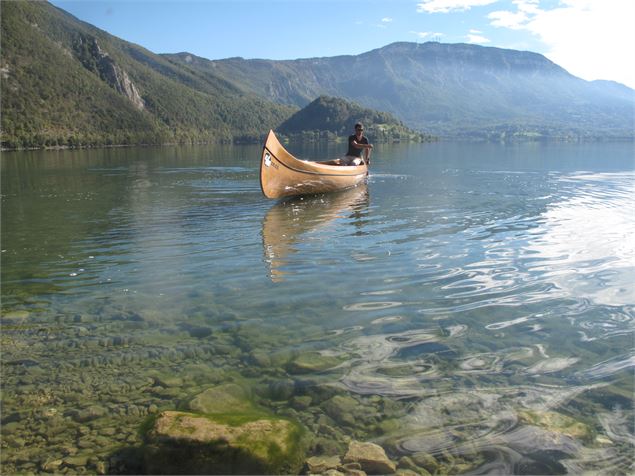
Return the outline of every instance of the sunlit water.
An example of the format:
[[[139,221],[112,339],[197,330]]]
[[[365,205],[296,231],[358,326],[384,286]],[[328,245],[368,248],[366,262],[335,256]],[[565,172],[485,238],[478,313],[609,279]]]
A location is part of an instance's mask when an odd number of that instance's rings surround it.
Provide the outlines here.
[[[248,386],[259,404],[300,420],[317,439],[331,439],[344,448],[348,437],[381,444],[395,462],[432,460],[442,472],[478,474],[626,474],[632,472],[635,438],[633,401],[635,305],[635,173],[633,144],[440,144],[377,146],[368,185],[338,194],[275,202],[262,198],[258,180],[259,147],[216,147],[8,153],[2,155],[2,472],[114,472],[131,469],[116,458],[142,443],[137,430],[149,413],[180,407],[201,390],[230,380]],[[335,146],[307,147],[289,146],[296,155],[320,159],[336,155]],[[333,395],[354,399],[356,412],[338,412]],[[338,363],[317,369],[294,364],[301,357]]]

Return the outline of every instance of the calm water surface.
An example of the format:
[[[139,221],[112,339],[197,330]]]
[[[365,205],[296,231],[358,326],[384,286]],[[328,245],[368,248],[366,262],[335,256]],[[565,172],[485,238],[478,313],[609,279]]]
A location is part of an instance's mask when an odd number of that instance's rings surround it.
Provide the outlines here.
[[[140,446],[139,427],[149,413],[182,407],[189,398],[211,386],[233,381],[250,388],[257,403],[302,421],[314,437],[313,453],[345,451],[347,438],[379,443],[394,461],[454,474],[631,474],[635,437],[633,401],[635,305],[635,173],[633,144],[441,144],[378,146],[368,185],[338,194],[278,202],[263,199],[258,180],[259,147],[213,147],[6,153],[2,155],[2,472],[116,472],[131,469],[124,450]],[[300,157],[324,159],[338,154],[332,146],[294,146],[289,149]]]

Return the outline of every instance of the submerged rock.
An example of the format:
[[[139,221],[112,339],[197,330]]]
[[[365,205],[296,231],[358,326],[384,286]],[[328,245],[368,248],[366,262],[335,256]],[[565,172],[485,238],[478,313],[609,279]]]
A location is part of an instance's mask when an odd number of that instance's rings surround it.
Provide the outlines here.
[[[339,456],[312,456],[306,460],[305,464],[306,472],[310,474],[320,474],[325,472],[331,469],[336,469],[341,465],[341,461]]]
[[[574,438],[566,434],[547,430],[536,426],[522,426],[504,435],[505,444],[522,454],[530,454],[541,452],[557,452],[561,455],[577,455],[582,446],[581,442]]]
[[[61,467],[64,462],[62,459],[56,459],[45,462],[41,467],[44,472],[54,473],[58,473]]]
[[[293,374],[302,374],[319,372],[323,372],[331,369],[341,364],[341,360],[336,357],[322,355],[320,352],[309,352],[300,355],[291,361],[288,365],[288,371]]]
[[[80,455],[70,456],[63,459],[63,464],[72,468],[79,468],[87,466],[89,456],[85,454]]]
[[[305,452],[300,444],[302,431],[298,424],[287,420],[271,418],[261,418],[247,421],[239,415],[231,417],[216,415],[199,415],[185,412],[167,411],[160,414],[148,432],[145,458],[147,474],[281,474],[298,473]]]
[[[107,410],[103,407],[96,405],[91,405],[90,407],[83,409],[79,410],[75,410],[68,412],[68,416],[70,416],[76,421],[82,423],[97,419],[103,417],[107,414]]]
[[[340,425],[344,424],[351,427],[357,427],[370,424],[377,412],[373,407],[364,405],[354,398],[347,395],[335,395],[321,405],[327,415]]]
[[[327,469],[323,474],[323,476],[346,476],[346,474],[336,469]]]
[[[418,467],[423,469],[427,471],[432,474],[436,473],[438,471],[439,465],[438,461],[431,455],[425,452],[419,452],[412,455],[412,460]]]
[[[250,354],[250,362],[259,367],[265,368],[270,368],[272,364],[271,363],[271,358],[267,353],[259,351],[255,351]]]
[[[396,474],[399,476],[429,476],[429,474],[427,471],[424,473],[420,472],[416,472],[412,470],[406,469],[399,469]]]
[[[536,412],[530,411],[519,412],[519,416],[522,421],[531,425],[537,426],[553,432],[563,434],[574,438],[589,439],[591,435],[591,430],[587,425],[568,416],[557,412],[551,411]]]
[[[303,411],[308,409],[312,403],[312,397],[307,395],[308,396],[296,396],[291,399],[291,407],[297,410]]]
[[[266,396],[272,400],[277,401],[289,401],[293,397],[296,390],[294,381],[290,379],[280,379],[276,380],[273,380],[267,383],[267,391]]]
[[[154,381],[155,385],[160,386],[165,388],[182,387],[184,382],[182,378],[174,376],[155,376]]]
[[[24,310],[13,310],[15,311],[10,311],[2,313],[1,322],[5,325],[12,325],[21,324],[25,322],[29,317],[29,312]]]
[[[356,462],[360,464],[363,471],[369,474],[391,474],[396,472],[396,465],[387,456],[383,448],[373,443],[365,442],[352,441],[349,446],[348,451],[344,458],[344,463],[352,463]]]

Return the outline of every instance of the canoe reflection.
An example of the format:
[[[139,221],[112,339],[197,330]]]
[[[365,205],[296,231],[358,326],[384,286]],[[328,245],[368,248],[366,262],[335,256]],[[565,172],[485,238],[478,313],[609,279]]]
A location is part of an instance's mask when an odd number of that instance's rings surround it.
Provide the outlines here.
[[[288,272],[281,269],[288,263],[286,258],[297,251],[295,245],[301,241],[302,235],[328,225],[333,219],[360,214],[368,205],[369,201],[368,188],[366,184],[362,184],[356,187],[340,192],[311,196],[295,197],[279,202],[270,209],[265,216],[262,223],[262,231],[264,254],[264,258],[270,269],[270,276],[273,282],[280,282]]]

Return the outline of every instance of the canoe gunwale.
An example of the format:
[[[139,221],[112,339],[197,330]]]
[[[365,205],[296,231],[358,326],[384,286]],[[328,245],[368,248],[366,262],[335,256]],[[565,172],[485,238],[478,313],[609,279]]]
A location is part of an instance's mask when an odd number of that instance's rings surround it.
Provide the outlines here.
[[[356,166],[343,166],[335,165],[333,166],[318,162],[304,161],[297,159],[294,159],[301,162],[317,169],[319,166],[326,167],[336,167],[339,169],[349,169],[352,173],[329,173],[325,171],[300,169],[291,166],[278,158],[270,149],[265,146],[264,148],[270,155],[274,159],[279,163],[290,170],[300,173],[316,175],[335,176],[354,176],[359,175],[362,173],[366,173],[364,165]],[[353,170],[360,170],[360,172],[353,172]]]

